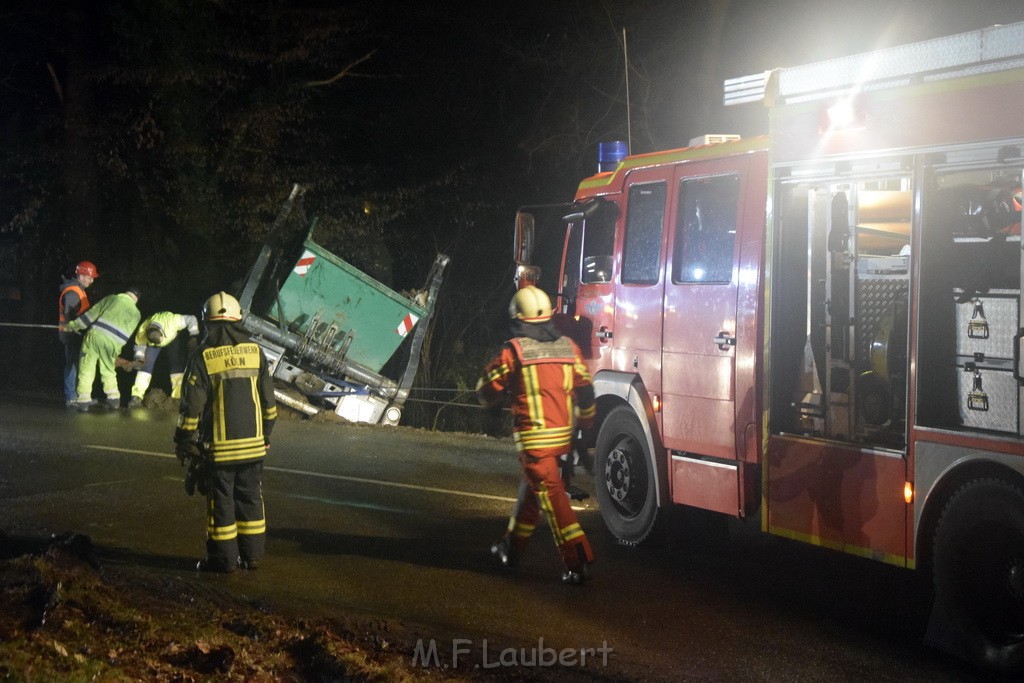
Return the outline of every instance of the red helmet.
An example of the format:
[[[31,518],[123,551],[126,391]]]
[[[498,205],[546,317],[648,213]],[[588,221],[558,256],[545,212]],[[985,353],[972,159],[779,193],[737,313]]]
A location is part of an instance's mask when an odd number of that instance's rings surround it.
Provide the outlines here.
[[[98,278],[98,272],[96,266],[90,261],[82,261],[76,265],[75,273],[81,275],[85,275],[95,279]]]

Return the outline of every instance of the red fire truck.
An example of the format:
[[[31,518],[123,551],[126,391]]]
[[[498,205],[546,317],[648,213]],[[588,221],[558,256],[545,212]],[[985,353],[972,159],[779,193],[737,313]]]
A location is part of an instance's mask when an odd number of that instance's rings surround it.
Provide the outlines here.
[[[596,496],[607,528],[625,545],[649,539],[667,506],[684,505],[757,521],[765,532],[931,574],[935,599],[926,638],[932,643],[997,671],[1024,671],[1024,396],[1022,374],[1020,190],[1024,165],[1024,22],[726,81],[725,104],[761,101],[768,107],[768,136],[752,139],[698,139],[683,149],[623,157],[581,183],[572,205],[525,207],[517,215],[515,248],[519,283],[533,281],[553,295],[566,330],[580,343],[594,376],[600,411],[593,452]]]

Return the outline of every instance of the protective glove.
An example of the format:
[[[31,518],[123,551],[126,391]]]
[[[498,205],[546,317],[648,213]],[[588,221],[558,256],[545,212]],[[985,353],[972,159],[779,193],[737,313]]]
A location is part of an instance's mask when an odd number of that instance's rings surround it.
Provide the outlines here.
[[[192,441],[187,441],[176,444],[176,455],[182,465],[184,465],[191,459],[197,460],[201,458],[201,453],[196,442]]]
[[[209,493],[211,481],[211,471],[208,461],[193,459],[189,461],[189,465],[183,482],[186,494],[191,497],[197,489],[201,495],[205,496]]]

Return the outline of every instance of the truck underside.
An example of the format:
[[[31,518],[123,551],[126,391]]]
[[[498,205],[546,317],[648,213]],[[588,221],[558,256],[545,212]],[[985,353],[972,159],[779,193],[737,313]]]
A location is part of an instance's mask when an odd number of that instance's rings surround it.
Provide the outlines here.
[[[288,224],[294,207],[303,195],[302,187],[296,184],[281,208],[263,248],[243,286],[240,301],[244,314],[242,323],[265,352],[275,379],[292,390],[276,392],[280,402],[309,416],[326,409],[349,421],[397,426],[417,369],[422,348],[449,258],[439,253],[422,289],[405,295],[396,293],[314,242],[312,236],[316,221],[297,230]]]

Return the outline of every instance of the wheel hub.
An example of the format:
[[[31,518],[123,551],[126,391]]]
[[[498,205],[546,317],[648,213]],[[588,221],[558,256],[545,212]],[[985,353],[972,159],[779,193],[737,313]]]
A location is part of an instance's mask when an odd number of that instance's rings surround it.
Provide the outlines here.
[[[616,448],[610,452],[605,465],[605,480],[607,489],[614,500],[621,502],[626,498],[629,492],[631,479],[628,461],[622,449]]]

